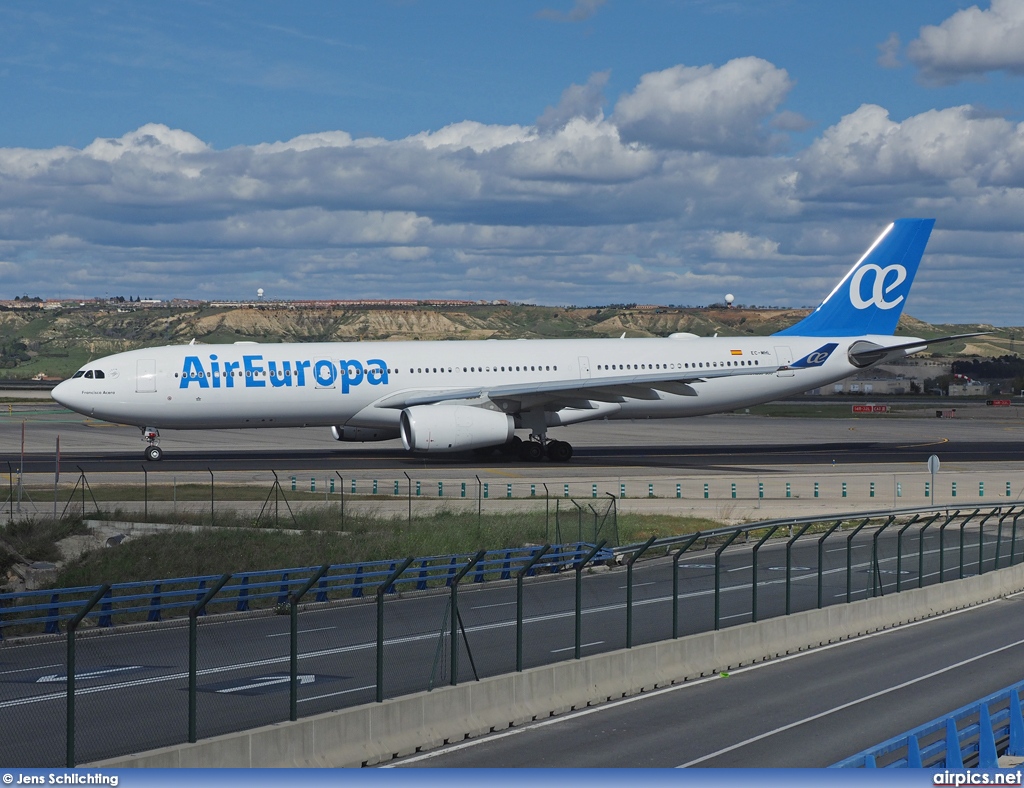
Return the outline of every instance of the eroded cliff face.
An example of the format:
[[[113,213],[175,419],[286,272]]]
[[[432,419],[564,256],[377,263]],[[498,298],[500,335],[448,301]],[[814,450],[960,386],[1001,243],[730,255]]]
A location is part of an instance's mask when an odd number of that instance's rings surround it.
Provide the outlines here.
[[[13,368],[0,370],[4,377],[30,377],[38,373],[65,377],[91,358],[145,346],[198,342],[214,344],[241,341],[282,342],[430,340],[448,339],[610,337],[651,337],[686,331],[700,336],[738,336],[767,335],[793,324],[807,314],[808,310],[696,308],[665,309],[548,307],[527,305],[485,305],[469,307],[354,308],[270,303],[256,307],[189,307],[125,308],[119,305],[97,304],[77,308],[0,310],[0,349],[24,345],[31,360],[17,359]],[[1000,355],[1024,334],[1021,329],[1000,329],[996,336],[972,341],[970,351],[979,355]],[[933,326],[905,315],[900,321],[900,333],[923,336],[984,330],[976,326]],[[963,347],[952,347],[950,352],[963,352]]]

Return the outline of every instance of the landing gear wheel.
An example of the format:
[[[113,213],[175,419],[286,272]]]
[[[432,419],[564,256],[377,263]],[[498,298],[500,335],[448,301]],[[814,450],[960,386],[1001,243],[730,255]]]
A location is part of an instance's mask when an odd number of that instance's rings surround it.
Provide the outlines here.
[[[573,455],[573,449],[570,443],[555,440],[550,442],[547,446],[547,455],[550,460],[557,462],[566,462],[570,460]]]
[[[544,454],[544,447],[539,442],[533,441],[524,441],[520,448],[520,459],[526,461],[535,462],[541,460]]]
[[[161,460],[163,455],[162,449],[156,445],[151,445],[146,449],[145,454],[147,460],[155,462]]]

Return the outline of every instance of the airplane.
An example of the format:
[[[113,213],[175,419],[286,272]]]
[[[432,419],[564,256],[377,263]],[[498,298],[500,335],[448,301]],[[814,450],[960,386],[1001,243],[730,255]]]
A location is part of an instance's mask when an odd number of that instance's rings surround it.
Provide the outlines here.
[[[51,392],[57,403],[91,418],[140,427],[148,461],[161,460],[160,429],[200,430],[234,428],[329,427],[335,439],[351,443],[400,439],[407,451],[429,455],[472,450],[485,454],[496,450],[525,461],[568,461],[574,453],[570,443],[548,438],[549,428],[602,419],[674,418],[709,414],[764,403],[836,382],[864,369],[921,351],[932,344],[973,336],[968,334],[929,339],[893,336],[935,220],[906,218],[891,223],[815,310],[796,324],[767,337],[701,337],[685,332],[658,338],[366,342],[261,344],[252,342],[156,347],[127,351],[89,362]],[[515,430],[529,430],[525,440]]]

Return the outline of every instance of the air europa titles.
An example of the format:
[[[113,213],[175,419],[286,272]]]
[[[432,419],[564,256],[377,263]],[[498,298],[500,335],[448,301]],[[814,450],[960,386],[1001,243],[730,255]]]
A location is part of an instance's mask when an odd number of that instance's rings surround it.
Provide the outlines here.
[[[185,356],[179,388],[186,389],[193,385],[201,389],[242,387],[257,388],[272,387],[291,387],[340,388],[343,393],[348,393],[351,388],[366,382],[372,386],[389,383],[388,364],[382,359],[370,359],[365,361],[320,359],[288,361],[265,360],[263,355],[243,355],[240,361],[219,359],[216,354],[210,354],[206,363],[198,356]]]

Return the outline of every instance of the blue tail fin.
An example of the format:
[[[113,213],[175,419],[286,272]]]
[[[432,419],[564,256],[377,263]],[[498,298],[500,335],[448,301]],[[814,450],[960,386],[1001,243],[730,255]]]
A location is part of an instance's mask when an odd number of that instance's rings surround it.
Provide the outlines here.
[[[808,317],[776,335],[821,337],[830,336],[889,335],[894,333],[935,220],[931,219],[898,219],[888,227],[838,285]]]

